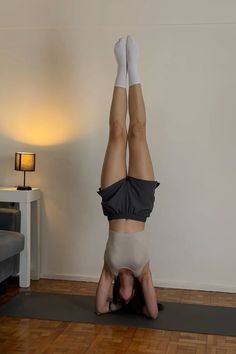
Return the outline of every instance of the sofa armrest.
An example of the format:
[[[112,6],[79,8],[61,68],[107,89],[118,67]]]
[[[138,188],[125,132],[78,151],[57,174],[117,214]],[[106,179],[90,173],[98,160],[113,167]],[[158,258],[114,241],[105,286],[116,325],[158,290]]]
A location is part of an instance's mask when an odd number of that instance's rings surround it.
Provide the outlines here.
[[[4,230],[15,231],[20,232],[21,220],[21,214],[20,210],[13,208],[0,208],[0,230]]]

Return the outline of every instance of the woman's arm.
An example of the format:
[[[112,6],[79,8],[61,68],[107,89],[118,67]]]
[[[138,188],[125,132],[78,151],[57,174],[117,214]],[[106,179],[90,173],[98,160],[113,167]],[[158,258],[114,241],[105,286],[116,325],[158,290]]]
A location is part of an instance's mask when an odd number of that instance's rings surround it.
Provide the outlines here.
[[[117,304],[117,305],[113,303],[108,301],[108,299],[110,288],[113,278],[113,276],[109,268],[105,262],[104,263],[104,264],[102,272],[99,281],[96,293],[96,312],[98,315],[107,313],[115,311],[121,308],[121,304]]]
[[[104,261],[104,263],[101,275],[98,284],[96,292],[96,305],[95,303],[96,309],[96,313],[99,314],[109,312],[109,302],[107,301],[109,294],[110,288],[112,281],[113,277],[108,267]]]
[[[158,317],[158,309],[156,295],[152,280],[151,272],[148,263],[145,267],[144,271],[142,273],[139,278],[138,278],[142,286],[145,301],[145,305],[143,309],[143,313],[147,316],[152,318],[155,319]]]

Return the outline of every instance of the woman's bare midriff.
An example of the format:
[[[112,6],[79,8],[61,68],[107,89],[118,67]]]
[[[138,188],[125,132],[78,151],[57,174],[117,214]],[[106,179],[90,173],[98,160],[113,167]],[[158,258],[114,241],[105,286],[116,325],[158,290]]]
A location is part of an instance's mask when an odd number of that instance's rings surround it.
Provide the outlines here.
[[[109,228],[114,231],[119,232],[135,232],[144,230],[145,226],[145,222],[140,221],[136,220],[128,219],[111,219],[113,220],[109,220]]]

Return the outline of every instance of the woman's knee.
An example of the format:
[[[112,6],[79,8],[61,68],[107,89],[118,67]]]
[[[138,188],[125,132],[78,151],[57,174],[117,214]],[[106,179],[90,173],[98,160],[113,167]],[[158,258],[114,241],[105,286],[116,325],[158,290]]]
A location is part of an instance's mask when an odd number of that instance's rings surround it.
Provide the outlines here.
[[[130,123],[128,133],[128,139],[136,139],[136,138],[140,139],[142,138],[146,139],[146,123],[138,120],[137,120],[134,122]]]
[[[117,121],[114,121],[110,124],[109,129],[109,137],[113,139],[119,139],[126,140],[127,138],[127,133],[125,124],[123,124]]]

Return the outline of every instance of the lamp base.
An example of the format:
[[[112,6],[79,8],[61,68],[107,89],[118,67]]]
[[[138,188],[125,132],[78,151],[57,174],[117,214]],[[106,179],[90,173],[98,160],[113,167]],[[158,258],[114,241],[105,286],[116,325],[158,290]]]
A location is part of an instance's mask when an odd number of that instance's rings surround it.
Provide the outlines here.
[[[30,186],[17,186],[17,190],[32,190],[32,187]]]

